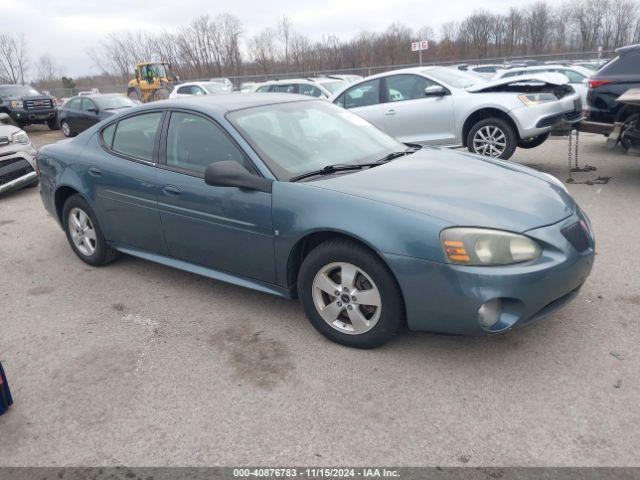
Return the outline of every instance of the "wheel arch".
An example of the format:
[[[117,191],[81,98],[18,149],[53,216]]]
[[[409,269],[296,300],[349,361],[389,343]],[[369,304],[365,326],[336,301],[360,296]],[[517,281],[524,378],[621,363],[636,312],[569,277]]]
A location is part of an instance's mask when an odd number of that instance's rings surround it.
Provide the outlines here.
[[[518,127],[516,123],[508,113],[496,107],[485,107],[475,111],[468,116],[465,121],[462,128],[462,143],[464,147],[467,147],[467,137],[473,126],[478,122],[484,119],[494,117],[499,118],[507,122],[513,129],[518,141],[520,140],[520,135]]]
[[[366,249],[377,257],[388,268],[399,287],[401,294],[402,290],[394,272],[379,251],[368,242],[352,234],[336,230],[325,229],[307,233],[306,235],[297,240],[291,249],[287,260],[286,279],[292,298],[298,298],[297,285],[297,279],[300,268],[307,255],[315,248],[326,241],[336,239],[342,239],[354,242]],[[404,305],[404,294],[402,301]]]
[[[64,205],[69,198],[74,195],[78,194],[82,196],[86,201],[87,199],[75,188],[68,185],[62,185],[57,188],[54,194],[54,206],[57,217],[57,219],[62,226],[64,223],[62,216]]]

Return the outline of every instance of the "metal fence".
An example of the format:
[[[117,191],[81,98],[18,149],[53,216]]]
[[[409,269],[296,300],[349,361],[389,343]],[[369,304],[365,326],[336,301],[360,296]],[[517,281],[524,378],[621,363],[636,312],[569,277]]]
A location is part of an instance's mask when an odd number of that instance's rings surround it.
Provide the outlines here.
[[[421,66],[417,63],[402,64],[334,69],[252,74],[225,77],[230,79],[237,89],[244,82],[254,82],[258,83],[273,80],[297,78],[307,78],[335,74],[351,74],[366,77],[374,74],[393,70]],[[585,52],[572,52],[518,56],[504,56],[489,58],[475,58],[427,61],[423,61],[422,66],[435,65],[443,66],[465,64],[471,65],[498,64],[528,60],[534,60],[538,62],[593,60],[603,58],[609,58],[616,54],[612,51],[589,51]],[[53,88],[49,93],[58,98],[66,98],[76,95],[81,91],[92,90],[88,88],[77,88],[73,89]],[[100,93],[126,93],[127,85],[98,86]],[[180,82],[195,81],[206,81],[210,78],[181,78]]]

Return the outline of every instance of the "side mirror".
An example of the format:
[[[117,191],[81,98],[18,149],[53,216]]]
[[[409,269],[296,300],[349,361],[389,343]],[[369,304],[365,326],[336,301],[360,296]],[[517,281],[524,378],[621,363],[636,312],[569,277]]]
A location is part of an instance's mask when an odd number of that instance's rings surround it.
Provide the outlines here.
[[[211,164],[206,168],[204,179],[205,183],[211,186],[226,187],[234,187],[271,193],[272,189],[272,180],[266,179],[252,174],[238,162],[234,161],[220,161]]]
[[[98,113],[98,109],[96,108],[90,108],[86,111],[93,113],[97,113],[96,114]]]
[[[446,95],[447,91],[446,92],[445,88],[440,85],[432,85],[427,87],[426,87],[424,92],[426,97],[427,96],[442,96]]]

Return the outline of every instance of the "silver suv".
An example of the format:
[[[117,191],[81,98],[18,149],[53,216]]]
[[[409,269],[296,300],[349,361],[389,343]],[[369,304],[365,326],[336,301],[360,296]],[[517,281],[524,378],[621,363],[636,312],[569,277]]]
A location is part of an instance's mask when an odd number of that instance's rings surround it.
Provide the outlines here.
[[[27,186],[34,186],[38,184],[38,177],[36,171],[36,167],[35,158],[37,151],[31,142],[26,132],[12,125],[4,124],[2,120],[7,121],[9,116],[0,112],[0,194],[12,190]]]

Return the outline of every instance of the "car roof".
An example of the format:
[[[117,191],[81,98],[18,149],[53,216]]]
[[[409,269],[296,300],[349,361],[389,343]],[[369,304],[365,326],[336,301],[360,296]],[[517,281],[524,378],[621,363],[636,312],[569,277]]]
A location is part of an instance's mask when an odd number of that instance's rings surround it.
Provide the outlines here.
[[[314,97],[306,97],[301,95],[282,93],[241,93],[243,94],[217,95],[189,96],[176,99],[171,99],[148,103],[136,108],[140,111],[159,107],[188,108],[223,115],[233,111],[276,104],[300,101],[319,101]]]
[[[632,44],[634,45],[630,45],[622,47],[621,47],[615,50],[616,53],[622,54],[627,53],[631,51],[638,50],[640,50],[640,44]]]

